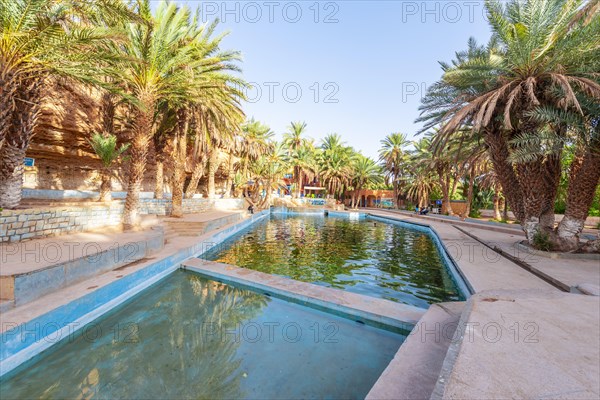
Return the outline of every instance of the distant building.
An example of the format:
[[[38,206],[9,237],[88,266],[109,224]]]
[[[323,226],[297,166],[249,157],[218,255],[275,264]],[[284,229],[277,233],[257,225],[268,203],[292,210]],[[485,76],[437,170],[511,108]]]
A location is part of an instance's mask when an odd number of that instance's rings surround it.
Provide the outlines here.
[[[344,204],[349,207],[351,206],[353,196],[356,196],[358,203],[358,207],[387,208],[393,207],[393,202],[394,194],[393,190],[371,190],[365,189],[357,192],[353,190],[347,191],[344,194]],[[399,200],[399,206],[403,208],[405,202],[402,196]]]

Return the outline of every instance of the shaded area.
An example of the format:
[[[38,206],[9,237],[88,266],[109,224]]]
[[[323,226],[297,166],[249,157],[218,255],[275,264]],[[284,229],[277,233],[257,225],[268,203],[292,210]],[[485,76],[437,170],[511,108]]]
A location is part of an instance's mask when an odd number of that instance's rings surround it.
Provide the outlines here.
[[[403,340],[403,336],[253,292],[204,279],[194,274],[178,271],[115,312],[75,334],[0,382],[0,399],[30,398],[146,398],[363,398],[393,357]]]
[[[353,292],[426,308],[431,303],[462,300],[458,290],[447,271],[435,243],[427,234],[395,225],[367,220],[353,221],[347,219],[316,216],[291,216],[271,215],[269,219],[259,223],[250,230],[239,234],[204,254],[203,258],[288,277],[299,280],[347,290]]]

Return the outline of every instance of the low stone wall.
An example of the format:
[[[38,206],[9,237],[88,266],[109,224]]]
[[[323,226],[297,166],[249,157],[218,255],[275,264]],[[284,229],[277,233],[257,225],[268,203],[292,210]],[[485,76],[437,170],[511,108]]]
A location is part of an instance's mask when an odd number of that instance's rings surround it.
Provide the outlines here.
[[[0,242],[15,242],[103,228],[120,226],[125,201],[116,201],[108,205],[89,205],[62,207],[51,207],[20,210],[5,210],[0,213]],[[199,213],[214,209],[223,210],[243,209],[244,205],[244,199],[200,199],[187,199],[183,201],[183,213]],[[161,200],[149,199],[140,199],[140,215],[170,215],[172,208],[172,203],[170,199]]]

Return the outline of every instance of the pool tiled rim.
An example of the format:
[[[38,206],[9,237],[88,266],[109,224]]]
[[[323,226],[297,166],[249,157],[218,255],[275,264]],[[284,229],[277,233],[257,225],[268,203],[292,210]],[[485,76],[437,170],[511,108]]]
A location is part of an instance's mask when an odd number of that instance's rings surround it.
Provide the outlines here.
[[[393,302],[386,300],[295,280],[288,278],[221,263],[195,258],[182,262],[183,268],[199,274],[207,278],[236,286],[244,286],[252,290],[274,295],[283,299],[321,310],[353,319],[357,319],[375,326],[394,328],[407,335],[427,310],[412,306]]]

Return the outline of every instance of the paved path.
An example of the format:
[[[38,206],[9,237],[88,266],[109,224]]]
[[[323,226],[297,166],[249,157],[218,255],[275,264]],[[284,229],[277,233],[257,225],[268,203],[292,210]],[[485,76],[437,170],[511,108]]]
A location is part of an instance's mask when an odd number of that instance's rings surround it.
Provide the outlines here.
[[[468,302],[459,325],[460,338],[450,346],[432,399],[596,399],[600,398],[600,309],[600,297],[557,292],[513,291],[500,291],[473,296]]]

